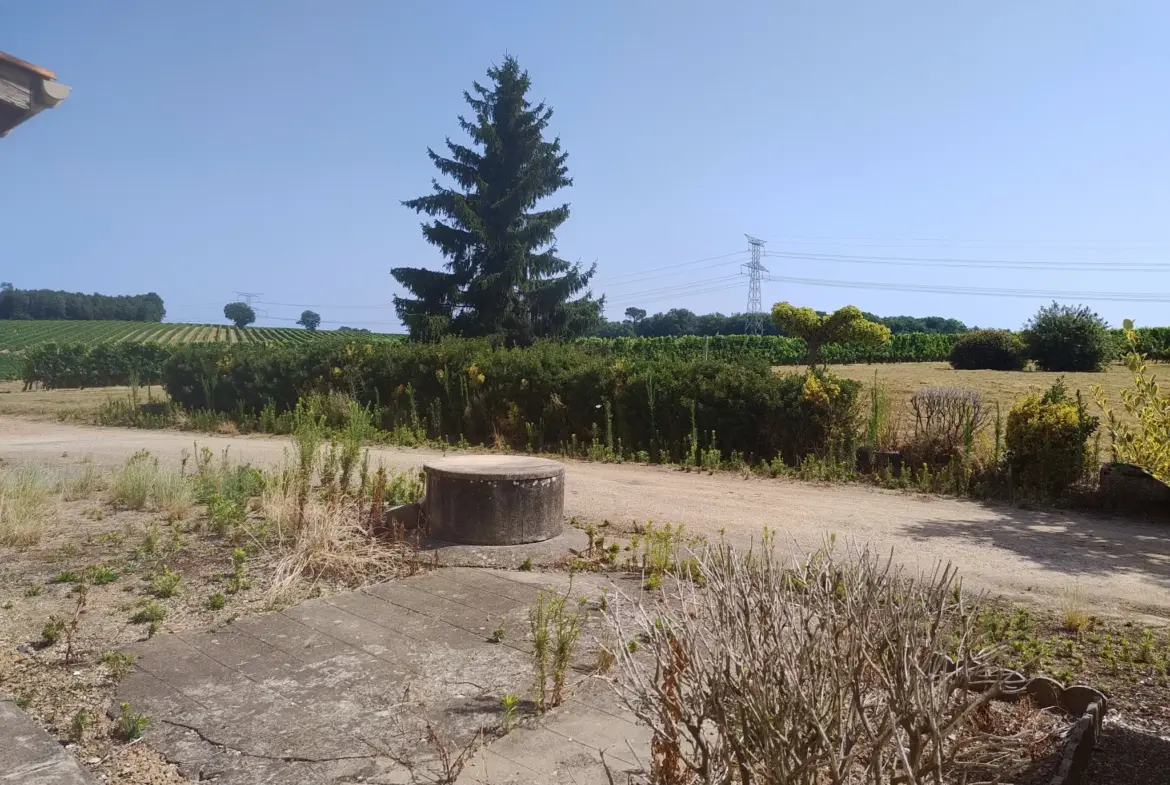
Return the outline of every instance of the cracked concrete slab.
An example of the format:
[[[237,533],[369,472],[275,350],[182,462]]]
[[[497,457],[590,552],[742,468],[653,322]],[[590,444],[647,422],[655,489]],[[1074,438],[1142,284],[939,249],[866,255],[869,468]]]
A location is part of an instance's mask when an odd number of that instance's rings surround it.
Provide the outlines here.
[[[6,742],[0,746],[0,783],[15,785],[93,785],[94,781],[71,755],[34,720],[9,699],[4,698],[0,700],[0,738]]]
[[[527,619],[528,608],[545,586],[569,587],[567,575],[440,567],[437,571],[340,595],[311,600],[272,614],[242,619],[218,629],[161,636],[135,646],[139,666],[119,687],[118,698],[153,718],[146,739],[187,776],[228,785],[271,783],[411,783],[411,773],[437,772],[440,744],[457,751],[478,740],[491,742],[474,757],[480,763],[500,761],[514,779],[491,782],[561,782],[551,771],[572,772],[576,782],[592,782],[601,768],[600,750],[623,767],[632,761],[624,740],[639,739],[642,731],[621,710],[609,689],[600,692],[583,677],[596,653],[587,642],[601,620],[589,621],[573,670],[573,697],[554,712],[533,719],[530,700],[522,703],[519,728],[497,740],[504,694],[530,697],[533,679]],[[597,575],[574,578],[572,594],[597,597],[608,582]],[[502,622],[506,631],[502,642],[489,640]],[[533,770],[544,775],[524,780]]]

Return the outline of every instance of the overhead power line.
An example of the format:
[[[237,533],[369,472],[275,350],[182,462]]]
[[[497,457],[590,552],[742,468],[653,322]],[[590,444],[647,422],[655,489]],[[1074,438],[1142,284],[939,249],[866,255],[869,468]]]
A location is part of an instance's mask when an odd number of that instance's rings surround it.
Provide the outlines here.
[[[840,243],[856,243],[864,247],[932,247],[932,245],[910,245],[909,243],[923,243],[946,246],[970,245],[975,246],[1024,246],[1066,248],[1145,248],[1170,246],[1170,239],[1154,240],[1063,239],[991,239],[928,237],[903,238],[851,236],[781,236],[769,238],[772,242],[782,243],[824,245]]]
[[[337,305],[282,303],[262,301],[258,301],[258,304],[287,307],[321,308],[326,309],[376,309],[393,308],[394,304],[357,305],[347,304],[341,305]]]
[[[920,267],[994,269],[1030,269],[1060,271],[1170,272],[1170,262],[1100,262],[982,259],[961,259],[941,257],[864,256],[858,255],[805,253],[780,251],[770,251],[765,254],[772,257],[822,262]]]
[[[734,282],[708,286],[692,290],[674,292],[649,296],[633,296],[628,298],[607,302],[607,306],[618,308],[629,306],[640,306],[644,304],[677,299],[735,289],[742,289],[742,277],[733,277]]]
[[[619,281],[633,277],[641,276],[663,270],[671,270],[703,263],[715,261],[732,257],[747,257],[747,250],[740,250],[735,252],[679,263],[660,266],[609,277],[598,278],[594,283],[615,284]],[[721,264],[738,264],[739,260],[729,261]]]
[[[805,285],[844,288],[961,295],[1030,298],[1044,297],[1077,299],[1087,301],[1170,302],[1170,293],[1087,292],[1083,291],[1034,289],[1008,289],[985,287],[973,287],[849,281],[773,276],[771,280]]]

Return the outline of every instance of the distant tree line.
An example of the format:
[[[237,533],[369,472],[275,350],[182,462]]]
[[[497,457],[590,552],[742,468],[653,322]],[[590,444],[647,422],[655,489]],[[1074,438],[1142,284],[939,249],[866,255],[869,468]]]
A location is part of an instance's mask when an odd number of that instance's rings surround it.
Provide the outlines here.
[[[166,313],[163,301],[159,295],[153,292],[139,295],[107,295],[48,290],[29,290],[17,289],[9,282],[0,283],[0,320],[109,320],[151,322],[161,322]]]
[[[592,335],[605,338],[628,337],[659,337],[685,335],[709,336],[746,334],[748,326],[745,314],[726,315],[719,313],[697,314],[687,309],[675,309],[650,315],[643,309],[632,307],[626,309],[624,321],[602,320]],[[919,333],[946,334],[967,332],[969,328],[959,320],[940,317],[915,317],[905,316],[881,317],[862,311],[862,316],[869,321],[884,325],[893,334]],[[781,335],[785,334],[771,320],[765,317],[762,324],[763,335]]]

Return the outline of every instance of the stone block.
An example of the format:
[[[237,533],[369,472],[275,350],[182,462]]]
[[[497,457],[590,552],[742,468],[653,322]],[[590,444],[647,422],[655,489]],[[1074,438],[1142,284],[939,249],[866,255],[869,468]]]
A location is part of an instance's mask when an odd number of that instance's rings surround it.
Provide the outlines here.
[[[512,545],[543,541],[559,535],[562,531],[564,498],[564,466],[556,461],[522,456],[498,455],[468,455],[440,459],[424,464],[427,482],[424,512],[430,536],[441,541],[474,545]]]
[[[1170,511],[1170,486],[1155,477],[1143,468],[1131,464],[1119,463],[1113,463],[1102,466],[1099,477],[1100,493],[1106,504],[1121,509],[1157,511]]]

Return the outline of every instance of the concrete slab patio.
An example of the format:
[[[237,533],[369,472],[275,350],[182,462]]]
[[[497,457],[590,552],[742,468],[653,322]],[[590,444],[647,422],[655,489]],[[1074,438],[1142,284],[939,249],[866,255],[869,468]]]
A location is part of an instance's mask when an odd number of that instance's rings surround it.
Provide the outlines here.
[[[15,785],[93,785],[94,781],[83,769],[74,757],[33,719],[8,699],[0,699],[0,737],[5,743],[0,746],[0,783]]]
[[[568,588],[567,575],[444,567],[419,576],[307,602],[270,614],[247,618],[215,630],[162,635],[137,646],[138,669],[119,686],[118,698],[151,718],[146,740],[191,779],[230,785],[258,784],[443,782],[443,749],[454,755],[484,734],[495,734],[501,722],[503,696],[511,693],[525,698],[518,712],[519,727],[500,739],[482,738],[486,745],[470,760],[459,783],[606,783],[601,754],[620,770],[635,763],[626,742],[646,746],[646,729],[638,727],[603,681],[589,678],[600,620],[589,621],[576,657],[572,695],[560,708],[534,719],[530,700],[533,678],[527,620],[528,607],[546,585]],[[596,597],[608,582],[597,576],[576,576],[572,594]],[[505,634],[499,643],[489,640],[502,623]]]

